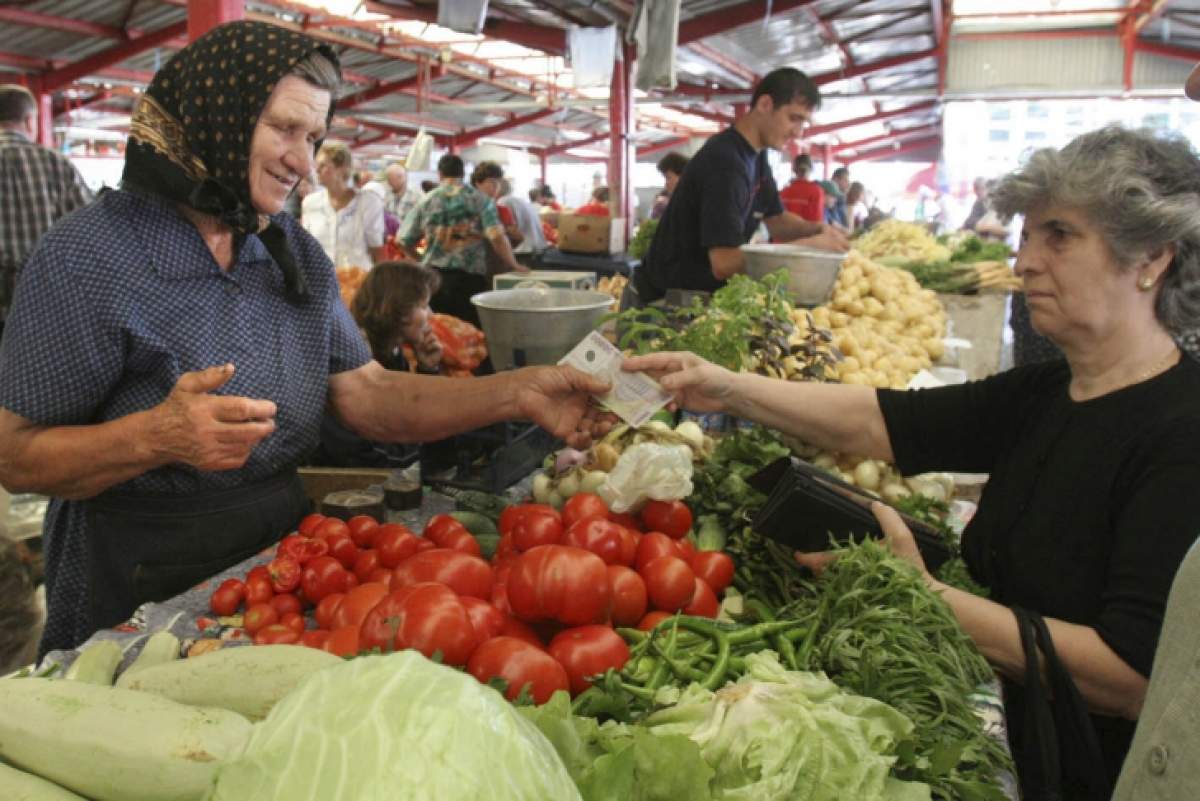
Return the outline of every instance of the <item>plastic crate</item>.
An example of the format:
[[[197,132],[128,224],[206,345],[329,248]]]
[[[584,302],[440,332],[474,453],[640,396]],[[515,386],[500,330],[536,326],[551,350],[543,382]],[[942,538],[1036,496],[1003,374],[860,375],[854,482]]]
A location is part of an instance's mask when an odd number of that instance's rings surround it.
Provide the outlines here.
[[[527,422],[508,422],[472,431],[435,443],[424,444],[421,448],[421,482],[434,487],[443,486],[499,493],[526,477],[541,465],[546,457],[561,446],[561,441],[535,424]]]

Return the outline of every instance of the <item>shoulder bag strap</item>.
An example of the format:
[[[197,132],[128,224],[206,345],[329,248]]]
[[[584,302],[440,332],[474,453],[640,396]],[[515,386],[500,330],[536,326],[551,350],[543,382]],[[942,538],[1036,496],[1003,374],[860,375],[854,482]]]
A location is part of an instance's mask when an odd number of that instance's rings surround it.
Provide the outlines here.
[[[1025,658],[1025,675],[1023,685],[1024,715],[1020,748],[1015,755],[1023,800],[1028,801],[1061,801],[1061,765],[1058,737],[1051,703],[1041,677],[1040,658],[1037,643],[1037,630],[1033,620],[1037,614],[1020,607],[1013,607],[1012,611],[1017,622]]]

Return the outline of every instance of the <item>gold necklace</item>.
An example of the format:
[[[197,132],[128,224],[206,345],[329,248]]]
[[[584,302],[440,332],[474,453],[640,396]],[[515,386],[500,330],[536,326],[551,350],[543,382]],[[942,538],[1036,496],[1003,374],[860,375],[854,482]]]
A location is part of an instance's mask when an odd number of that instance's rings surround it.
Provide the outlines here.
[[[1164,358],[1157,361],[1148,369],[1144,372],[1138,375],[1134,380],[1124,386],[1130,386],[1138,384],[1150,379],[1168,368],[1178,355],[1178,348],[1173,345],[1171,349]]]

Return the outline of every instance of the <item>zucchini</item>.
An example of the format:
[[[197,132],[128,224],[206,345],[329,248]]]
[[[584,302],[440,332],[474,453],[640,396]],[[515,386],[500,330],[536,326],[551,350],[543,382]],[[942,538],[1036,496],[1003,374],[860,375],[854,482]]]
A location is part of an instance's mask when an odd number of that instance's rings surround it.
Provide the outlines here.
[[[70,666],[64,676],[65,679],[99,685],[112,686],[115,672],[123,656],[120,646],[113,640],[104,640],[92,644],[83,650]]]
[[[6,801],[87,801],[84,798],[40,777],[0,763],[0,797]]]
[[[129,676],[147,668],[177,660],[180,655],[180,640],[168,631],[162,630],[151,635],[144,643],[141,651],[131,665],[123,672],[122,677]]]
[[[325,652],[297,645],[265,645],[222,648],[195,658],[174,661],[146,668],[131,675],[127,672],[118,679],[117,687],[149,693],[191,706],[216,707],[235,712],[252,720],[262,720],[279,700],[312,672],[344,662],[341,658]]]
[[[191,707],[148,694],[79,682],[32,678],[0,681],[0,759],[96,801],[200,801],[211,785],[219,766],[242,755],[253,725],[240,715],[221,709]]]

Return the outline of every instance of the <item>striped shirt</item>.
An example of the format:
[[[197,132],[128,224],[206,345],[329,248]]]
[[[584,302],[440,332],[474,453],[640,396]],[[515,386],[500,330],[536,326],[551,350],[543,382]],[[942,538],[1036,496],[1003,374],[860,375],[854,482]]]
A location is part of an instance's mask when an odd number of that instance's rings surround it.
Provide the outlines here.
[[[21,132],[0,129],[0,322],[6,318],[11,301],[16,275],[37,242],[56,220],[91,201],[91,194],[75,167],[61,154],[30,141]]]

